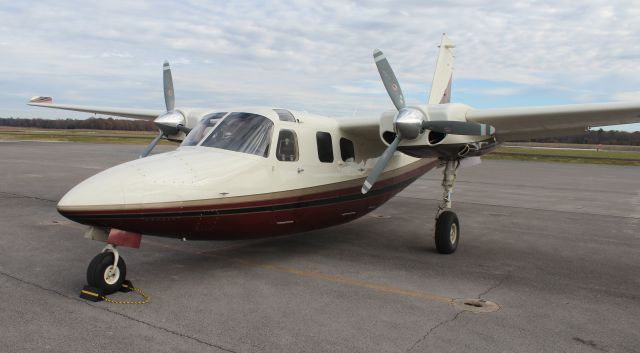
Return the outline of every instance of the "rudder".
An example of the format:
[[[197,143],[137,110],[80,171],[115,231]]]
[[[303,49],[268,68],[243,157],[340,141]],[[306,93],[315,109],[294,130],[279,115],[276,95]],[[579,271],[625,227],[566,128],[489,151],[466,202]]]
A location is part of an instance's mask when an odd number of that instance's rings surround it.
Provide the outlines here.
[[[440,48],[435,71],[428,103],[431,104],[439,104],[450,103],[451,97],[451,90],[453,67],[453,58],[454,60],[453,49],[455,46],[447,37],[446,33],[444,33],[439,48]]]

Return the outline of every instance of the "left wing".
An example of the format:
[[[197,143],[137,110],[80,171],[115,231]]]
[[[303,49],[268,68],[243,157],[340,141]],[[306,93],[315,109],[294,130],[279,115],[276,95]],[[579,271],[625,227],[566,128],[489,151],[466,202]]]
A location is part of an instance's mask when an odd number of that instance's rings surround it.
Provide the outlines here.
[[[52,101],[50,97],[33,97],[27,105],[49,108],[75,111],[100,114],[145,120],[153,120],[166,112],[163,110],[142,109],[126,108],[103,107],[76,105],[46,103]]]
[[[480,109],[470,109],[466,114],[467,121],[492,125],[496,130],[496,138],[501,142],[513,140],[562,136],[582,133],[590,127],[635,123],[640,122],[640,102],[617,102],[613,103],[602,103],[567,105],[539,107],[516,108]]]

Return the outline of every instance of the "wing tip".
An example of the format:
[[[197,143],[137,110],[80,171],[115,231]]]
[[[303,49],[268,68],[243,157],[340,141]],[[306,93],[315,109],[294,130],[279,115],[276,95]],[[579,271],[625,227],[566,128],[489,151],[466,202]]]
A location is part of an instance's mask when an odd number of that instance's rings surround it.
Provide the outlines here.
[[[34,96],[29,100],[28,105],[41,104],[49,104],[53,103],[53,101],[52,97],[40,96]]]

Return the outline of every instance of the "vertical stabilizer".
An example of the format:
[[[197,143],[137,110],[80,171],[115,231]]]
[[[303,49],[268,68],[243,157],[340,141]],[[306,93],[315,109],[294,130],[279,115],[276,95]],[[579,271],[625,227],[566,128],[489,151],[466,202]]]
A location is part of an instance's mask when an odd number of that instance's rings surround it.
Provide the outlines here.
[[[451,90],[453,67],[453,58],[454,60],[453,49],[455,46],[448,38],[446,34],[443,34],[438,57],[430,94],[428,103],[433,104],[450,103],[451,95]]]

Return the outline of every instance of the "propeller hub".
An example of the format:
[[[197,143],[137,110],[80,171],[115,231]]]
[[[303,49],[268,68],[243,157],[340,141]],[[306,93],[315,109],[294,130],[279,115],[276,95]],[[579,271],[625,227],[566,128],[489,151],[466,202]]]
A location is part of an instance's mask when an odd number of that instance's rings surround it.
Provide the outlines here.
[[[419,110],[414,108],[403,108],[399,110],[394,119],[394,127],[397,133],[401,134],[404,139],[410,139],[408,140],[416,139],[423,131],[422,127],[422,123],[425,117],[423,113]]]
[[[167,135],[174,135],[180,131],[180,126],[185,126],[185,118],[180,112],[176,111],[169,111],[155,119],[154,122],[159,129],[163,131]]]

